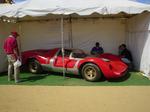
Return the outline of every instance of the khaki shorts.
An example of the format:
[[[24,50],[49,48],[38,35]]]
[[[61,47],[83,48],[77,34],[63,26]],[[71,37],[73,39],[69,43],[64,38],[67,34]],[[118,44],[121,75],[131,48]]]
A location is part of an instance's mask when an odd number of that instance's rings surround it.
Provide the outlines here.
[[[8,61],[9,63],[14,64],[15,61],[16,63],[16,56],[13,54],[9,54],[8,56],[7,54]]]

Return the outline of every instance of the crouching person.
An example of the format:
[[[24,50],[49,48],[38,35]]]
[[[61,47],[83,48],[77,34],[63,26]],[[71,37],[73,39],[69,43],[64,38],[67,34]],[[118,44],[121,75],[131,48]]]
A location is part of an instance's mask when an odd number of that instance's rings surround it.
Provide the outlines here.
[[[127,48],[125,44],[123,44],[119,46],[119,56],[120,56],[122,61],[126,63],[128,65],[129,69],[133,69],[133,61],[131,53]]]
[[[19,68],[21,65],[20,60],[19,62],[20,59],[18,46],[17,41],[17,39],[16,38],[20,35],[16,32],[11,32],[11,34],[5,39],[3,48],[6,54],[7,54],[8,64],[8,81],[11,81],[13,79],[15,80],[15,84],[16,83],[20,82],[19,77],[20,70]],[[14,77],[13,74],[14,73]],[[13,71],[14,69],[14,72]]]

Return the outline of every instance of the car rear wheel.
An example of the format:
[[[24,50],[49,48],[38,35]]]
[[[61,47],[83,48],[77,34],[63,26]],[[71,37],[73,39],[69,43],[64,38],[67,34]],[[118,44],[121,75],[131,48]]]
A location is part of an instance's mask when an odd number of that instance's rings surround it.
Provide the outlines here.
[[[32,74],[37,74],[42,72],[42,68],[38,61],[36,60],[30,60],[28,63],[28,68],[29,72],[34,73]]]
[[[81,73],[84,79],[88,81],[94,82],[100,80],[100,79],[102,76],[101,70],[100,70],[98,66],[97,68],[97,65],[90,63],[86,64],[82,67]]]

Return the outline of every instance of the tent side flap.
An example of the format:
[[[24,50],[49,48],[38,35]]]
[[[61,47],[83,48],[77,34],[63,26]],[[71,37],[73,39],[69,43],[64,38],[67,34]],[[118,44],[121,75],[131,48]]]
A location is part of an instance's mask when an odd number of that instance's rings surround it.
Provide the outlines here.
[[[127,41],[129,48],[132,52],[133,57],[134,61],[134,64],[136,68],[143,72],[148,76],[150,76],[150,49],[149,51],[150,47],[150,13],[145,13],[140,15],[139,15],[132,18],[128,20],[127,27],[128,27],[127,34],[128,38],[127,36]]]

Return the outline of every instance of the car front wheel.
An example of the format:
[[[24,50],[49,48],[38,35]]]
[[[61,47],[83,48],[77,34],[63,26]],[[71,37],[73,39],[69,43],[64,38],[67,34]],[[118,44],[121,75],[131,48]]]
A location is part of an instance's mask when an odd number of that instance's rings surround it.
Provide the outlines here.
[[[90,63],[86,64],[82,67],[81,73],[84,79],[88,81],[94,82],[100,80],[100,79],[102,76],[101,70],[100,70],[98,66],[97,68],[97,65]]]

